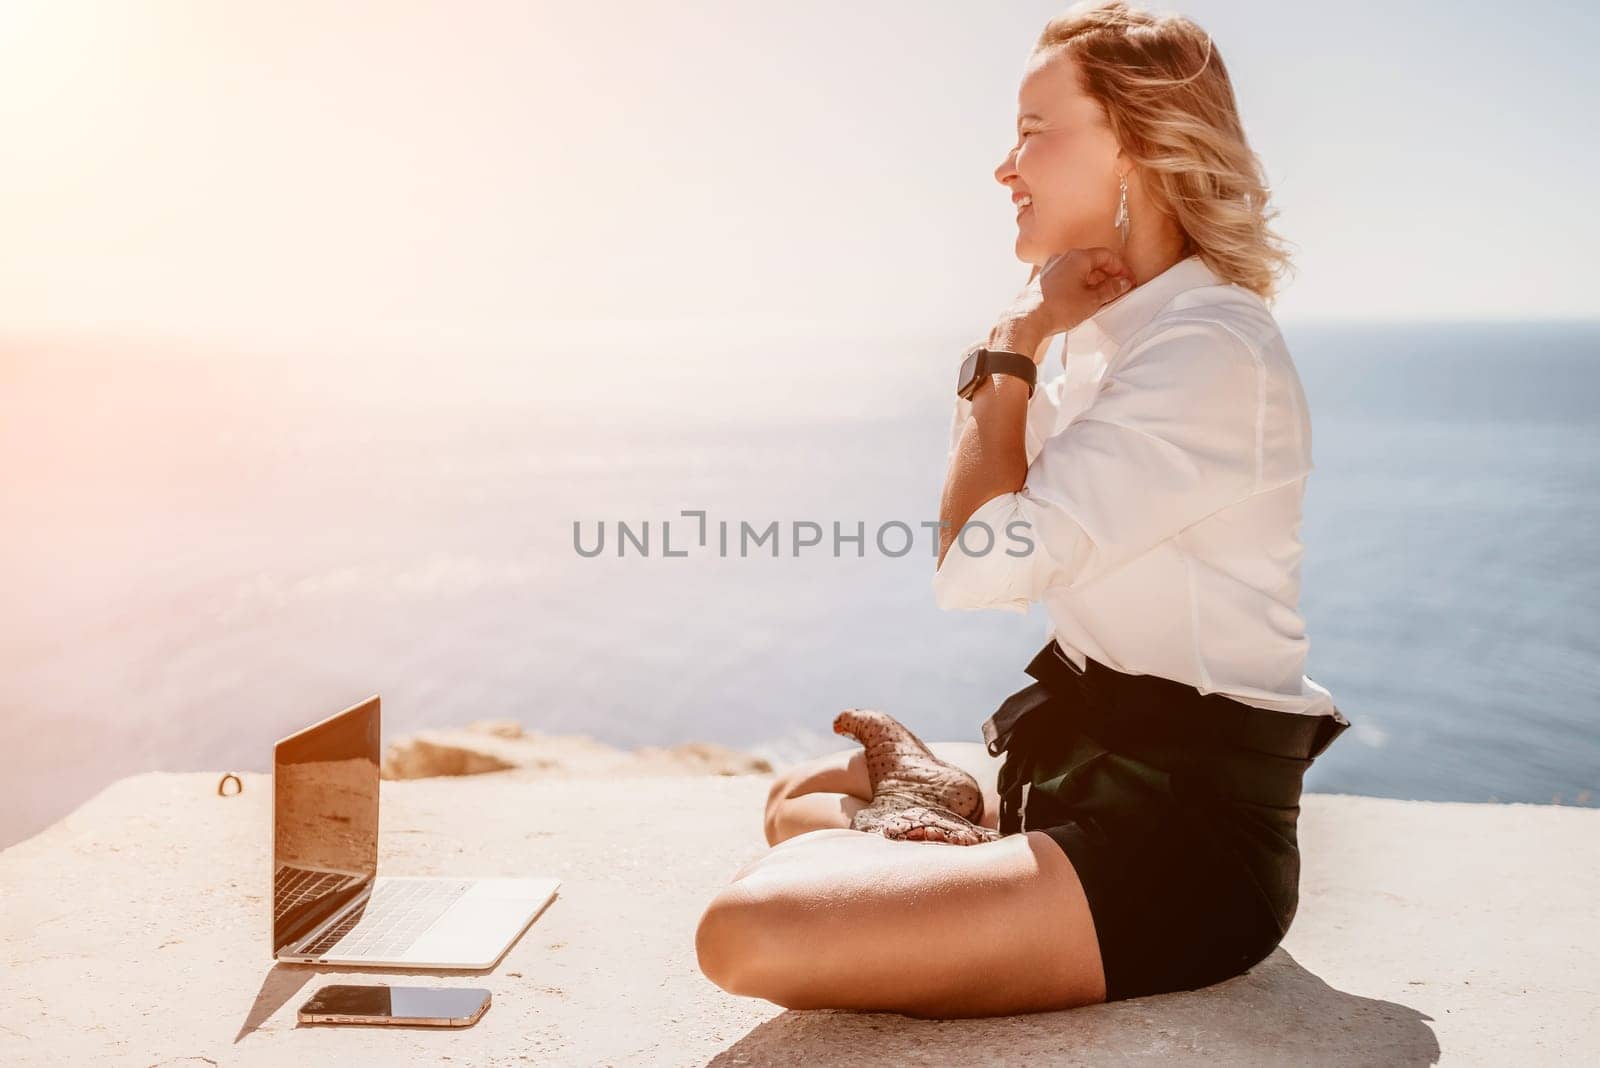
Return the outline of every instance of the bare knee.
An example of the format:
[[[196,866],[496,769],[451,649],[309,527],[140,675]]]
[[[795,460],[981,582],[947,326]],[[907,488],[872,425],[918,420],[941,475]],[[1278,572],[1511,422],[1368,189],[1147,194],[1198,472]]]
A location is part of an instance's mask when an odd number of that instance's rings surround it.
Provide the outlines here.
[[[702,973],[713,983],[728,993],[744,996],[759,996],[759,967],[764,953],[770,952],[762,927],[768,910],[757,896],[751,894],[737,882],[719,892],[702,915],[696,929],[695,942],[697,960]]]
[[[768,845],[775,846],[811,832],[821,830],[847,830],[852,828],[855,815],[868,803],[852,795],[827,792],[812,792],[781,799],[769,813],[766,829]]]
[[[780,840],[779,811],[782,803],[788,799],[792,783],[791,777],[785,773],[779,773],[773,780],[770,786],[764,810],[763,821],[764,835],[769,845],[775,845]]]
[[[795,764],[779,772],[770,784],[764,812],[764,834],[769,845],[774,845],[808,831],[821,828],[848,827],[855,810],[873,798],[862,748],[854,747]]]
[[[699,920],[695,934],[695,951],[699,969],[712,982],[729,993],[737,993],[733,970],[737,963],[736,940],[731,929],[735,921],[736,905],[729,904],[724,894],[719,894],[706,909]]]
[[[863,838],[869,837],[848,829],[826,828],[801,833],[751,861],[713,897],[697,924],[695,938],[696,956],[702,972],[716,985],[729,993],[760,998],[791,1008],[805,1007],[789,1003],[794,994],[797,974],[805,972],[804,961],[817,953],[818,913],[797,890],[792,874],[797,867],[808,870],[814,866],[805,852],[832,838]]]
[[[809,794],[804,800],[792,797],[781,797],[769,802],[764,821],[764,832],[768,846],[775,846],[807,832],[829,826],[839,826],[837,822],[819,822],[815,808],[819,798]]]

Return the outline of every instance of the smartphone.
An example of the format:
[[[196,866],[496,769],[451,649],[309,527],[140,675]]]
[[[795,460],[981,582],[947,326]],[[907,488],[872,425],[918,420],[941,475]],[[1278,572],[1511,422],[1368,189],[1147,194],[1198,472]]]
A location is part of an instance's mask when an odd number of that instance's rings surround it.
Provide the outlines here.
[[[299,1022],[306,1023],[464,1027],[475,1023],[490,1005],[490,990],[481,988],[436,988],[378,985],[334,985],[323,986],[299,1008]]]

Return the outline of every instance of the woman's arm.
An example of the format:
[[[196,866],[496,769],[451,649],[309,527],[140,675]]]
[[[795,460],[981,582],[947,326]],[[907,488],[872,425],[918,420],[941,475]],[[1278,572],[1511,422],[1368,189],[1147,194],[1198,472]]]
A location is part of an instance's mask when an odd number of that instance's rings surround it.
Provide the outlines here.
[[[971,412],[962,430],[947,473],[940,504],[940,539],[938,559],[940,566],[967,520],[985,503],[999,494],[1018,491],[1023,485],[1027,469],[1024,436],[1029,400],[1028,385],[1013,375],[995,374],[971,396]],[[996,326],[985,346],[992,350],[1032,354],[1037,365],[1050,339],[1034,340],[1035,332],[1018,326],[1008,331]]]
[[[1014,376],[996,374],[972,396],[971,413],[961,431],[941,495],[939,566],[969,519],[987,500],[1022,489],[1027,471],[1024,437],[1029,397],[1027,385]],[[1042,270],[1036,265],[1022,293],[1000,317],[985,345],[991,349],[1030,355],[1036,364],[1042,360],[1052,336],[1079,324],[1106,302],[1128,291],[1132,284],[1131,274],[1110,249],[1072,250],[1049,261]]]
[[[1036,446],[1026,441],[1031,457],[1020,489],[982,501],[967,522],[986,524],[989,535],[957,540],[931,579],[937,604],[948,609],[989,608],[1023,612],[1051,585],[1067,589],[1096,580],[1212,514],[1264,490],[1304,476],[1309,469],[1309,451],[1295,429],[1270,418],[1269,398],[1281,394],[1256,343],[1223,319],[1192,310],[1141,334],[1140,340],[1117,353],[1115,370],[1099,387],[1091,404]],[[969,422],[978,422],[969,405],[952,437],[959,441]]]

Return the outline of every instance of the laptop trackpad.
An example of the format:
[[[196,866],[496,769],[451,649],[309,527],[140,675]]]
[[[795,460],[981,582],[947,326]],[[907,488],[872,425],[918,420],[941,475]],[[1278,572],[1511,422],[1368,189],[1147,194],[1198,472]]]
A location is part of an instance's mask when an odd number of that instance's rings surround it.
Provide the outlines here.
[[[476,885],[461,898],[402,955],[399,962],[417,966],[490,968],[554,893],[556,880],[535,886],[539,880],[486,880]]]

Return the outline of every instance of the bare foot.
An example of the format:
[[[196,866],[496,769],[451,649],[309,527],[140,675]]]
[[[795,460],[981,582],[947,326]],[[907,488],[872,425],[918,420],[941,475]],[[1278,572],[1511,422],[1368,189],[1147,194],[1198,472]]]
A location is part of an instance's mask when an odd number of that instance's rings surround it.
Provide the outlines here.
[[[923,841],[959,845],[971,845],[997,840],[1000,836],[998,832],[972,823],[947,809],[901,793],[892,792],[881,794],[854,815],[851,826],[858,830],[881,833],[886,838],[913,841]]]
[[[984,798],[977,780],[964,769],[936,757],[917,736],[887,713],[870,709],[848,709],[837,716],[833,725],[835,733],[853,737],[865,747],[868,773],[874,800],[884,794],[896,794],[923,802],[931,808],[946,810],[963,821],[978,822],[983,816]]]

